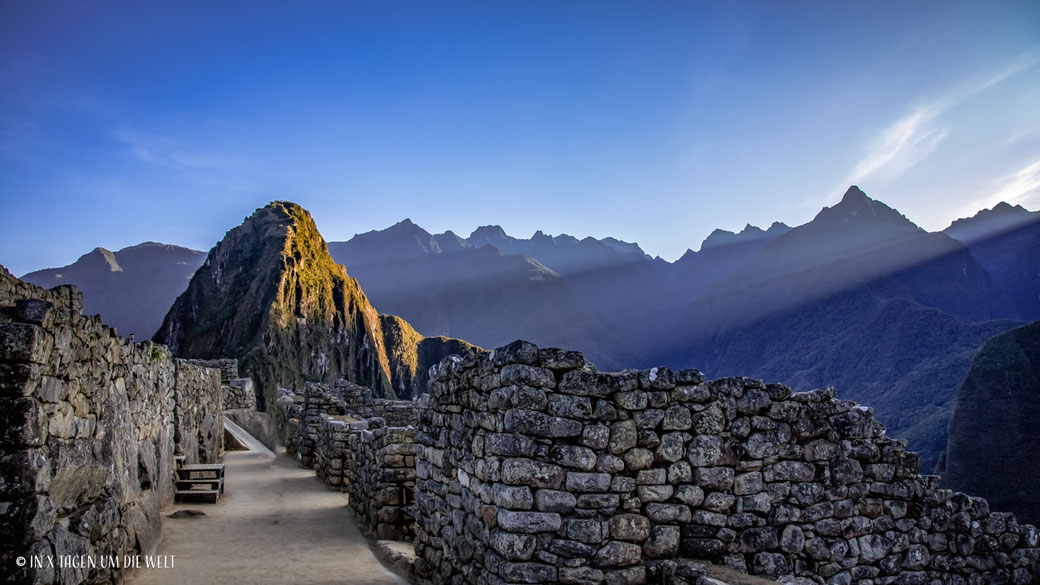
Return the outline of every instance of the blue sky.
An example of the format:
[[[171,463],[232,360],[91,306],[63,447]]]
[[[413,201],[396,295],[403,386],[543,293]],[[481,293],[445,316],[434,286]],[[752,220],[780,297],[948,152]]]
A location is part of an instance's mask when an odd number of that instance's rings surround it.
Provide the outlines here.
[[[44,2],[0,2],[0,261],[16,274],[71,262],[97,245],[114,249],[152,239],[206,250],[256,208],[274,199],[291,199],[310,209],[327,240],[341,240],[409,218],[432,231],[454,230],[464,236],[479,225],[494,223],[523,238],[536,231],[636,240],[650,253],[674,260],[716,228],[805,222],[854,183],[932,231],[1004,199],[1036,210],[1040,200],[1040,2],[377,2]]]

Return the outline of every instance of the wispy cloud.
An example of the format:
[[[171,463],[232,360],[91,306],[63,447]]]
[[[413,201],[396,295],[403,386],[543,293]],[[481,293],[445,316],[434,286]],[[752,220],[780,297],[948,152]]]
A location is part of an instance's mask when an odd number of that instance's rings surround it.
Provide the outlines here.
[[[952,132],[952,126],[940,119],[945,113],[982,92],[1036,66],[1040,61],[1040,48],[1036,48],[1014,58],[999,72],[982,81],[961,86],[930,102],[918,105],[867,140],[863,154],[842,185],[876,181],[887,182],[893,180],[932,154],[939,145]]]
[[[230,166],[231,162],[228,158],[210,153],[198,151],[186,146],[179,140],[171,137],[122,128],[113,132],[113,137],[127,148],[127,152],[138,161],[153,165],[176,170],[189,170],[216,169]]]
[[[935,103],[916,108],[909,114],[891,124],[871,140],[864,155],[858,162],[845,184],[853,184],[868,180],[876,180],[887,181],[895,178],[931,154],[952,129],[947,125],[936,125],[935,119],[945,109],[940,103]]]

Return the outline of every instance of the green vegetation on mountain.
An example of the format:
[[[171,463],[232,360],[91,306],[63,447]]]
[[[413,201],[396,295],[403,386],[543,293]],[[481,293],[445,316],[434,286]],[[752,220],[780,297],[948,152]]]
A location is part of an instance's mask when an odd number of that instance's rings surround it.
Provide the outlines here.
[[[470,355],[481,351],[480,348],[462,340],[442,336],[432,337],[423,337],[404,319],[391,315],[380,315],[380,320],[384,343],[395,393],[400,397],[416,397],[423,393],[429,380],[429,369],[448,355]]]
[[[278,201],[258,210],[241,225],[229,231],[212,251],[167,315],[155,339],[169,345],[176,356],[201,358],[234,357],[240,360],[240,370],[253,377],[260,391],[262,405],[271,403],[279,386],[301,385],[304,381],[326,381],[342,377],[373,389],[376,396],[395,397],[394,386],[410,387],[416,377],[414,370],[424,362],[418,357],[410,357],[422,346],[406,335],[400,336],[406,347],[387,349],[380,318],[357,283],[329,256],[328,248],[309,213],[295,203]],[[412,368],[406,381],[395,380],[392,371],[407,372]]]

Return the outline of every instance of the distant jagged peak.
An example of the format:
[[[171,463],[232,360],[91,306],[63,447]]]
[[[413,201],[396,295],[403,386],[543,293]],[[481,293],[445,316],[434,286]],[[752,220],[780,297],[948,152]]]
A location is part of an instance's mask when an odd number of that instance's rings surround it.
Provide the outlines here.
[[[996,235],[1012,230],[1034,221],[1040,221],[1040,211],[1030,211],[1020,205],[1012,205],[1006,202],[1002,201],[990,209],[982,209],[973,216],[955,220],[943,231],[948,235],[962,242],[970,242]]]
[[[166,251],[183,251],[200,254],[204,254],[204,252],[197,250],[173,244],[169,244],[153,241],[147,241],[134,245],[125,247],[117,251],[116,254],[120,254],[124,252],[139,251],[144,251],[154,249]]]
[[[91,264],[106,265],[109,272],[122,272],[123,270],[119,264],[113,252],[105,248],[97,247],[90,252],[79,259],[76,263]]]
[[[470,243],[453,232],[453,231],[449,230],[443,233],[434,235],[433,237],[441,253],[449,253],[459,251],[473,247]]]
[[[768,237],[773,238],[790,231],[790,227],[780,222],[774,222],[766,231],[757,226],[747,223],[741,231],[736,233],[721,229],[716,229],[702,242],[700,250],[702,251],[713,248],[753,241]]]
[[[509,236],[508,236],[502,226],[496,224],[494,225],[484,225],[477,228],[472,232],[469,238],[471,241],[476,238],[482,239],[486,239],[490,241],[496,240],[513,239]]]
[[[840,203],[852,205],[859,204],[864,204],[869,205],[873,200],[863,191],[856,185],[852,185],[846,191]]]
[[[431,236],[431,234],[409,218],[406,218],[381,231],[390,233],[397,232],[401,232],[409,234],[413,234],[425,237]]]
[[[909,220],[906,216],[882,202],[871,198],[857,186],[853,185],[849,187],[839,203],[830,207],[824,207],[809,224],[801,227],[824,231],[845,230],[858,228],[874,230],[879,236],[886,232],[923,232],[924,230]]]
[[[649,257],[637,243],[624,241],[610,236],[598,240],[603,244],[608,246],[619,252],[623,253]]]
[[[540,229],[536,230],[529,239],[517,238],[508,235],[500,225],[485,225],[475,229],[466,241],[475,246],[493,245],[511,254],[520,254],[533,252],[529,245],[539,246],[533,250],[546,251],[555,249],[562,253],[582,248],[586,250],[620,254],[624,256],[637,256],[651,261],[651,257],[643,251],[637,243],[628,242],[612,237],[598,238],[591,236],[581,238],[565,233],[553,236]]]

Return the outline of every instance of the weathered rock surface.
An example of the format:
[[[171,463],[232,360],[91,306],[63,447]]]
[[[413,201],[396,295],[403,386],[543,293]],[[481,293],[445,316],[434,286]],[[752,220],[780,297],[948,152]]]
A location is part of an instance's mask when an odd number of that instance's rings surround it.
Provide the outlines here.
[[[124,555],[152,553],[161,535],[160,508],[173,500],[174,448],[184,452],[188,462],[216,461],[221,455],[221,394],[218,371],[170,359],[166,348],[149,342],[134,345],[101,323],[99,318],[82,316],[82,295],[74,287],[64,286],[47,291],[15,279],[0,266],[0,503],[0,564],[14,582],[110,583],[118,578],[109,567],[17,569],[14,558],[29,555]]]
[[[719,580],[685,564],[684,558],[697,558],[788,583],[887,585],[910,583],[1029,583],[1039,579],[1040,534],[1008,513],[992,511],[985,500],[938,488],[938,476],[920,476],[918,457],[901,441],[888,438],[870,409],[835,397],[831,389],[793,395],[789,388],[740,377],[707,381],[696,371],[671,372],[665,368],[602,375],[573,355],[564,365],[553,358],[561,352],[518,342],[485,355],[443,360],[432,374],[431,393],[420,401],[416,474],[416,572],[424,583],[476,582],[487,583],[715,583]],[[557,386],[538,374],[550,368]]]
[[[241,370],[255,381],[261,410],[275,403],[277,386],[302,386],[305,380],[332,381],[341,378],[372,388],[379,397],[395,397],[395,387],[410,395],[422,380],[422,372],[445,353],[438,342],[429,342],[419,350],[424,340],[402,321],[386,326],[358,285],[331,256],[309,213],[292,202],[275,202],[255,212],[213,248],[183,294],[176,300],[155,337],[181,358],[238,358]],[[465,342],[443,343],[452,351],[474,351]]]

